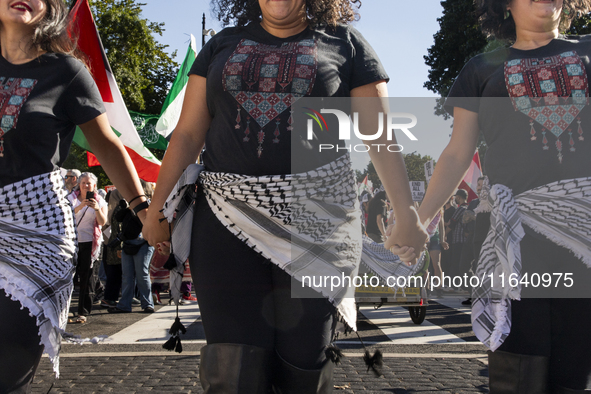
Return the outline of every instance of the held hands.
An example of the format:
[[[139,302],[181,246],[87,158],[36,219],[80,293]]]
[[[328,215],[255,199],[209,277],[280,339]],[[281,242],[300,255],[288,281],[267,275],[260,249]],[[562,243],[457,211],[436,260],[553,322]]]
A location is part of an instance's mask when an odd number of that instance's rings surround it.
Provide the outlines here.
[[[165,242],[158,243],[156,246],[156,250],[157,250],[159,254],[164,255],[170,255],[171,247],[171,243],[167,241],[163,241]]]
[[[162,243],[170,240],[170,235],[168,222],[166,220],[160,221],[162,217],[160,212],[152,208],[147,210],[148,212],[144,218],[140,218],[144,225],[142,233],[145,240],[147,240],[150,245],[155,247]]]
[[[428,239],[428,235],[423,225],[421,224],[416,210],[412,209],[410,215],[406,218],[398,217],[394,226],[389,226],[386,232],[387,238],[384,247],[400,257],[401,260],[409,265],[416,264],[418,258],[423,250]]]

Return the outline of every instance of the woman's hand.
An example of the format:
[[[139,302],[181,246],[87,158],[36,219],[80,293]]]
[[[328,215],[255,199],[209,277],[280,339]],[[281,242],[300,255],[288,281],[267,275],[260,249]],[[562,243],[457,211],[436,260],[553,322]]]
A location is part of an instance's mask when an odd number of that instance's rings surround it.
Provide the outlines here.
[[[415,215],[408,218],[397,218],[396,222],[393,227],[389,230],[389,235],[384,245],[384,247],[400,257],[403,262],[411,263],[408,265],[416,264],[418,258],[423,250],[428,239],[428,234],[421,224],[416,210],[411,209]]]
[[[158,244],[166,242],[170,240],[170,234],[168,221],[165,219],[161,221],[163,217],[161,213],[157,211],[148,209],[145,219],[143,222],[142,237],[152,246],[157,246]]]
[[[96,211],[99,210],[99,206],[98,202],[94,199],[85,199],[81,202],[90,208]]]
[[[442,241],[441,244],[441,245],[444,250],[448,250],[449,249],[449,245],[446,241]]]
[[[160,255],[170,255],[171,243],[167,241],[163,242],[156,245],[156,249]]]

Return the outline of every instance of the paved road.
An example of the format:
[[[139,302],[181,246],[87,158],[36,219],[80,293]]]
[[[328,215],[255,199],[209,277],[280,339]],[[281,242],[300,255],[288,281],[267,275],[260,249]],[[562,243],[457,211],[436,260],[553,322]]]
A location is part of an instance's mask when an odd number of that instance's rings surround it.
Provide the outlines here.
[[[408,311],[400,307],[385,306],[377,310],[370,306],[362,306],[358,324],[361,338],[370,349],[380,348],[385,356],[382,376],[378,377],[366,371],[362,358],[363,350],[355,334],[339,338],[337,342],[347,356],[335,370],[335,393],[463,393],[488,392],[488,372],[484,347],[476,339],[470,328],[469,309],[460,305],[461,297],[436,300],[429,305],[426,320],[420,326],[412,323]],[[86,325],[68,325],[68,331],[90,338],[99,335],[109,335],[108,341],[98,345],[81,345],[64,344],[61,361],[61,378],[55,381],[48,359],[43,359],[34,384],[33,393],[81,393],[104,392],[129,393],[137,392],[202,393],[198,379],[199,349],[206,343],[199,315],[198,304],[181,306],[181,317],[188,331],[183,340],[183,354],[165,352],[160,345],[167,339],[167,331],[175,315],[175,308],[170,306],[157,307],[157,312],[150,315],[138,313],[112,315],[100,308],[91,315]]]

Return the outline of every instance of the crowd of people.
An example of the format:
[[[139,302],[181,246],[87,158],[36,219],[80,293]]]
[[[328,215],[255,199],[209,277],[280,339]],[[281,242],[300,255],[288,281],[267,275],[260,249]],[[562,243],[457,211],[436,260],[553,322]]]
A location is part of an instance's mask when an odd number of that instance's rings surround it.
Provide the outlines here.
[[[182,112],[161,167],[157,188],[140,181],[127,152],[110,127],[101,95],[67,30],[68,13],[62,0],[0,1],[0,81],[2,90],[0,153],[0,393],[28,392],[43,352],[47,352],[57,375],[76,273],[79,290],[76,323],[85,324],[96,300],[103,303],[111,313],[130,313],[135,297],[143,313],[152,313],[166,280],[162,255],[174,248],[174,266],[190,265],[207,342],[200,352],[199,375],[205,393],[330,393],[339,352],[333,344],[339,326],[355,331],[357,318],[352,289],[320,290],[302,286],[300,298],[292,297],[292,283],[307,274],[357,275],[364,245],[358,236],[363,224],[367,235],[411,267],[427,246],[434,263],[434,275],[460,275],[470,269],[487,280],[470,299],[474,333],[488,348],[491,393],[573,393],[591,390],[591,344],[588,340],[590,299],[581,297],[591,280],[589,240],[591,236],[591,147],[583,136],[591,120],[589,108],[590,38],[562,36],[576,15],[590,11],[591,0],[476,0],[477,12],[482,31],[510,45],[472,58],[456,79],[443,108],[454,117],[453,137],[439,159],[420,208],[413,201],[401,152],[369,151],[383,187],[375,196],[361,196],[362,216],[359,212],[350,155],[345,149],[318,155],[320,143],[339,144],[338,136],[324,131],[309,139],[294,125],[292,105],[301,97],[350,97],[352,112],[365,113],[355,126],[375,144],[396,144],[391,135],[368,136],[388,119],[388,75],[369,42],[350,23],[358,17],[358,0],[213,0],[214,12],[227,27],[213,37],[199,53],[189,73]],[[94,175],[73,170],[60,173],[78,125],[118,191],[102,197]],[[494,276],[572,272],[577,286],[540,293],[530,289],[493,283]],[[481,131],[488,146],[482,200],[468,201],[468,192],[457,188],[471,161]],[[122,237],[127,223],[136,223],[133,235]],[[102,301],[94,298],[101,289],[101,272],[106,277]],[[206,144],[202,167],[193,164]]]
[[[132,311],[132,305],[138,305],[143,313],[153,313],[155,304],[162,305],[161,294],[170,290],[170,271],[163,266],[169,255],[157,253],[140,234],[135,239],[126,239],[122,234],[120,212],[124,211],[127,202],[116,188],[106,193],[104,189],[97,189],[97,177],[90,172],[81,173],[76,169],[69,169],[64,177],[65,189],[69,192],[68,197],[74,210],[79,246],[74,282],[78,287],[78,305],[75,318],[70,319],[70,323],[85,323],[94,304],[108,309],[108,313],[128,313]],[[190,269],[187,265],[181,290],[182,294],[181,303],[197,301],[191,293],[192,285]],[[140,179],[145,197],[151,198],[153,193],[153,185]]]

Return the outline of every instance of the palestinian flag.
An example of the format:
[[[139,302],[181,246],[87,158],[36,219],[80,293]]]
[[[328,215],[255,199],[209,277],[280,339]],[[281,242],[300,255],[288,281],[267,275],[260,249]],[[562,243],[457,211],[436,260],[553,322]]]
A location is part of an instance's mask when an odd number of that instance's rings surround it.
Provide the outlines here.
[[[178,122],[180,115],[187,85],[189,79],[188,74],[194,62],[197,55],[196,40],[192,34],[190,37],[190,44],[183,62],[168,95],[163,104],[160,118],[156,125],[156,132],[166,138],[172,133]]]
[[[70,34],[78,39],[78,47],[86,56],[91,73],[100,91],[111,127],[125,146],[134,164],[140,178],[150,182],[156,182],[160,167],[160,163],[144,145],[141,140],[123,100],[109,64],[87,0],[78,0],[71,10],[69,28]],[[78,127],[73,141],[84,149],[90,150],[89,145]]]
[[[468,171],[463,179],[460,184],[458,188],[466,190],[468,193],[468,202],[474,199],[478,198],[476,191],[477,189],[477,182],[478,178],[482,176],[481,165],[478,150],[474,155]]]

